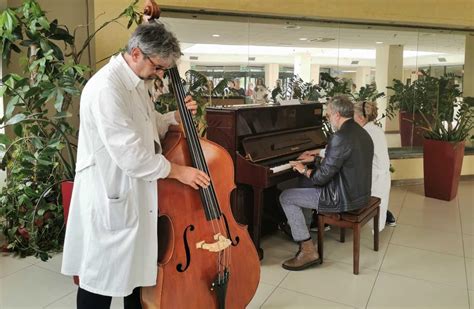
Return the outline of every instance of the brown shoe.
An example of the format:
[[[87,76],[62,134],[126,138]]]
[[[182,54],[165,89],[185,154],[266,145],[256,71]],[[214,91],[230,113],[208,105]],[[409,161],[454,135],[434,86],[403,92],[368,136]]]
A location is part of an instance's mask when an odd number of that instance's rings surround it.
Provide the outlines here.
[[[284,262],[282,265],[283,268],[289,270],[293,271],[297,271],[305,269],[312,265],[317,264],[321,264],[321,260],[317,251],[311,239],[299,243],[300,248],[295,257]]]

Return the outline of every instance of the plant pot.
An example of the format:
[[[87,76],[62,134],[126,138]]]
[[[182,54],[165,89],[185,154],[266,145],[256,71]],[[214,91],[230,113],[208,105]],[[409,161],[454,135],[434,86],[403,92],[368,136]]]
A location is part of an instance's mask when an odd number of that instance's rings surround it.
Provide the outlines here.
[[[425,196],[448,201],[452,200],[457,194],[462,165],[464,154],[465,142],[450,142],[425,139],[423,145],[423,152],[424,182]]]
[[[401,141],[401,147],[422,146],[423,144],[423,129],[421,128],[424,121],[422,117],[419,113],[415,113],[400,111],[399,116],[399,122]]]
[[[72,181],[63,181],[61,184],[61,190],[63,207],[64,215],[64,221],[66,225],[68,223],[67,222],[69,210],[72,194],[73,186],[74,182]]]
[[[61,183],[61,190],[63,207],[64,215],[64,221],[66,225],[67,223],[68,217],[70,204],[71,200],[74,182],[72,181],[65,181]],[[73,276],[73,280],[76,285],[79,285],[79,277],[77,276]]]

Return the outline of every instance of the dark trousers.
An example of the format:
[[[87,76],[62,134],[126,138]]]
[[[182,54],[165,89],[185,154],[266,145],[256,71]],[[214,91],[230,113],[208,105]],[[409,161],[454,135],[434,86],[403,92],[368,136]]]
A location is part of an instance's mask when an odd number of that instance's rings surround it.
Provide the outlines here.
[[[79,288],[77,295],[77,309],[109,309],[112,301],[112,297],[92,293],[83,289]],[[133,293],[125,297],[124,298],[124,309],[141,309],[140,294],[140,288],[138,287],[133,290]]]

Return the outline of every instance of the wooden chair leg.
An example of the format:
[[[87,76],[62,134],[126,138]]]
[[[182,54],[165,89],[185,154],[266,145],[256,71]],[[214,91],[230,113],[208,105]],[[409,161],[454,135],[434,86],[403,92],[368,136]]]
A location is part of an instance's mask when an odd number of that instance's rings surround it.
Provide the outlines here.
[[[360,224],[356,223],[353,228],[353,272],[355,275],[359,274],[359,267],[360,247]]]
[[[374,251],[378,251],[379,249],[379,227],[380,221],[379,223],[380,213],[380,206],[379,208],[378,206],[376,215],[374,217]]]
[[[345,228],[341,227],[340,230],[340,242],[344,243],[345,241]]]
[[[324,244],[324,217],[320,215],[317,216],[318,234],[318,250],[319,256],[321,260],[321,264],[323,262]]]

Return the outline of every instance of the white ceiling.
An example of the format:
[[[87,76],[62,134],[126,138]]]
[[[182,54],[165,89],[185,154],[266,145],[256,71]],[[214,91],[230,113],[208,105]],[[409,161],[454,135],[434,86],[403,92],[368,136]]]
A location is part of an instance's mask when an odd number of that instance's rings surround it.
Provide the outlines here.
[[[339,24],[327,24],[312,22],[298,22],[273,19],[262,19],[238,17],[180,14],[179,17],[164,17],[160,19],[174,32],[181,42],[185,60],[192,56],[198,56],[198,61],[192,60],[192,64],[228,65],[233,64],[238,65],[274,63],[292,65],[295,53],[311,53],[313,63],[331,66],[375,66],[375,50],[379,43],[404,46],[404,66],[411,67],[425,65],[464,64],[465,34],[448,31],[407,29],[382,27]],[[334,40],[318,43],[317,38],[329,38]],[[352,60],[359,60],[359,65],[350,65]],[[438,57],[446,58],[446,62],[440,63]],[[255,61],[248,61],[248,57],[256,57]]]

